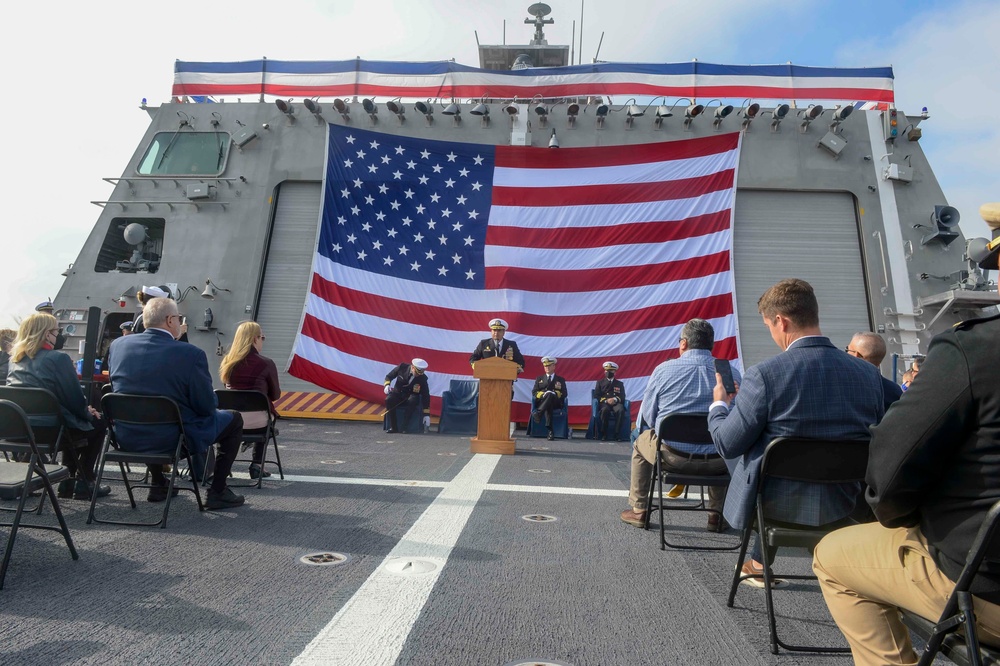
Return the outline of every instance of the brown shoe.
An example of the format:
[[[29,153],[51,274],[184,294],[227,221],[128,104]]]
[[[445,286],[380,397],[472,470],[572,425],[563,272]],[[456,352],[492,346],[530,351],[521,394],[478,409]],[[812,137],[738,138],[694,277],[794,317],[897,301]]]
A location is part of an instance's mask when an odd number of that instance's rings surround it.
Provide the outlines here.
[[[708,516],[706,529],[710,532],[721,533],[727,531],[729,526],[719,513],[713,512],[708,514]]]
[[[763,564],[752,559],[748,559],[743,565],[740,572],[741,576],[750,576],[745,578],[739,582],[761,589],[765,588]],[[781,579],[771,578],[772,588],[777,588],[787,586],[787,581]]]
[[[645,511],[637,511],[630,509],[621,513],[621,520],[626,523],[641,528],[645,526]]]

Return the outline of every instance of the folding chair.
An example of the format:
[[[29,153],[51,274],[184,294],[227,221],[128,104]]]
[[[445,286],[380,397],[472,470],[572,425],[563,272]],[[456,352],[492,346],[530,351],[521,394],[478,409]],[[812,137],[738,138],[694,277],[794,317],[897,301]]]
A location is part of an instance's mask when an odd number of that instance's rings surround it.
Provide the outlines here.
[[[605,433],[601,432],[599,413],[599,401],[595,393],[594,388],[591,391],[591,415],[585,439],[600,440]],[[630,428],[631,422],[630,401],[625,399],[622,404],[624,412],[622,416],[618,431],[614,435],[617,441],[629,441]],[[609,416],[609,422],[613,419]]]
[[[216,389],[219,409],[234,410],[242,413],[263,412],[267,417],[267,425],[263,428],[243,430],[243,443],[253,445],[263,443],[265,447],[263,459],[260,464],[261,473],[256,482],[256,487],[261,489],[264,476],[264,471],[267,461],[267,446],[270,442],[273,446],[275,461],[270,461],[277,465],[280,477],[283,481],[284,478],[276,436],[275,419],[270,410],[270,403],[266,395],[260,392],[250,390]],[[233,462],[255,462],[251,459],[238,459]]]
[[[735,550],[740,544],[724,546],[712,545],[695,545],[671,543],[666,540],[664,511],[698,511],[714,514],[719,513],[707,507],[705,500],[707,486],[728,487],[730,480],[729,474],[715,475],[701,475],[687,474],[669,471],[663,468],[661,459],[665,440],[691,444],[714,445],[708,427],[708,413],[668,414],[661,422],[657,432],[658,441],[657,454],[651,474],[646,506],[647,508],[644,528],[648,530],[652,509],[658,509],[660,528],[660,549],[665,550],[667,546],[675,549],[700,550]],[[701,499],[694,504],[684,503],[682,499],[664,502],[663,489],[665,485],[683,485],[688,487],[701,486]],[[658,497],[658,504],[653,504],[654,483]]]
[[[178,463],[183,457],[192,470],[193,464],[186,443],[182,419],[179,408],[173,400],[164,396],[147,396],[110,393],[102,398],[101,404],[108,427],[108,432],[98,465],[96,485],[100,485],[107,463],[118,463],[132,509],[137,508],[132,488],[151,488],[151,483],[131,483],[124,468],[126,463],[150,465],[172,465],[161,519],[156,522],[135,522],[100,519],[95,516],[96,494],[92,497],[87,524],[94,522],[120,525],[165,527],[176,481],[178,477]],[[123,425],[130,428],[158,429],[157,435],[165,432],[177,432],[177,442],[172,451],[151,452],[144,449],[145,441],[135,442],[122,438],[117,430]],[[197,480],[191,478],[192,488],[200,511],[204,511]]]
[[[779,437],[770,442],[764,452],[756,490],[755,510],[756,518],[755,525],[748,525],[744,531],[727,605],[732,608],[741,581],[751,576],[741,574],[741,567],[746,557],[754,526],[758,528],[763,547],[763,574],[772,654],[778,654],[778,645],[790,651],[834,653],[850,652],[850,648],[793,645],[782,642],[777,634],[772,585],[773,579],[816,580],[815,576],[802,574],[791,575],[771,573],[771,553],[779,547],[797,547],[811,549],[828,533],[844,525],[843,520],[821,526],[791,525],[787,523],[774,524],[765,513],[763,498],[769,481],[775,479],[821,484],[835,484],[860,483],[864,481],[868,460],[868,440],[811,439],[794,437]]]
[[[461,380],[451,379],[449,383],[449,389],[442,393],[441,404],[441,414],[438,429],[438,433],[471,434],[477,434],[478,424],[479,380]]]
[[[10,401],[0,399],[0,449],[6,453],[23,452],[26,445],[29,452],[27,463],[0,460],[0,499],[19,499],[12,522],[0,522],[0,526],[10,528],[0,571],[0,589],[2,589],[17,534],[20,528],[32,528],[61,532],[74,560],[79,558],[60,508],[52,483],[69,478],[69,472],[65,467],[57,465],[44,465],[26,414],[18,405]],[[41,489],[49,497],[59,524],[55,526],[21,522],[26,502],[31,493]]]
[[[936,623],[902,609],[902,619],[910,630],[925,640],[926,648],[917,666],[929,666],[939,651],[956,664],[977,666],[1000,663],[1000,650],[980,645],[977,630],[970,587],[977,572],[986,555],[995,545],[994,541],[1000,521],[1000,502],[996,502],[986,516],[968,553],[965,565],[939,619]],[[960,629],[964,634],[964,639],[959,633]]]
[[[0,398],[17,404],[26,414],[34,435],[36,447],[49,463],[58,464],[58,453],[69,447],[79,449],[87,446],[87,441],[69,442],[68,428],[65,423],[58,400],[52,392],[43,388],[0,386]],[[30,453],[26,448],[15,455],[15,459],[26,460]],[[37,507],[31,510],[41,514],[44,502],[44,494]]]

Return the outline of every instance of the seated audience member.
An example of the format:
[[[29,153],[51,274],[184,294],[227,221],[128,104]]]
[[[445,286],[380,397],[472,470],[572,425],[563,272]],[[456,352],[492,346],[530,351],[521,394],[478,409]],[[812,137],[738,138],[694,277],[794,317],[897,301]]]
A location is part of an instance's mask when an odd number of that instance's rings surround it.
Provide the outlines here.
[[[885,356],[887,351],[885,343],[881,336],[872,332],[857,332],[852,338],[846,349],[847,353],[870,363],[878,369]],[[903,390],[894,382],[884,377],[880,375],[883,391],[885,411],[887,411],[892,404],[900,398]]]
[[[62,456],[63,464],[75,478],[59,482],[58,496],[90,500],[95,488],[96,466],[106,431],[106,426],[99,412],[88,405],[81,389],[73,361],[64,353],[53,350],[58,330],[57,320],[50,314],[36,313],[24,318],[12,347],[8,381],[11,387],[43,388],[51,392],[59,403],[61,415],[69,430]],[[109,486],[101,486],[98,490],[99,498],[108,494],[112,491]],[[86,440],[86,447],[78,450],[68,443]]]
[[[771,336],[782,353],[747,369],[733,406],[719,378],[709,414],[710,429],[718,451],[726,459],[732,479],[725,500],[724,517],[734,528],[743,529],[751,524],[762,457],[766,446],[776,437],[793,436],[807,438],[868,439],[870,425],[877,423],[884,414],[884,402],[879,374],[872,365],[839,350],[820,332],[818,303],[811,285],[801,279],[785,279],[770,287],[758,300],[758,309]],[[821,526],[848,520],[860,493],[860,484],[813,484],[775,479],[769,482],[764,494],[765,512],[774,520],[809,526]],[[754,576],[743,582],[764,587],[759,536],[741,573]]]
[[[597,381],[594,391],[594,394],[598,401],[598,411],[597,415],[601,439],[605,441],[613,437],[614,441],[620,441],[620,431],[622,419],[628,417],[625,413],[624,404],[626,397],[624,384],[619,380],[615,379],[615,374],[619,366],[616,362],[608,361],[603,364],[605,376]]]
[[[54,317],[54,305],[50,299],[49,299],[35,306],[35,311],[39,313],[53,315]],[[66,340],[63,329],[59,326],[55,342],[53,344],[53,350],[59,350],[63,349]]]
[[[235,493],[225,484],[242,440],[242,418],[239,412],[216,409],[217,402],[205,352],[193,345],[176,340],[182,333],[176,302],[167,298],[153,298],[148,300],[143,310],[144,333],[120,337],[112,343],[110,357],[110,379],[115,392],[141,395],[169,397],[179,405],[189,451],[203,457],[212,443],[218,443],[219,449],[206,505],[210,511],[243,505],[244,497]],[[176,430],[169,428],[130,426],[121,423],[116,431],[120,439],[152,453],[172,452],[176,444]],[[147,499],[153,502],[166,501],[168,483],[160,466],[149,466],[155,488],[150,489]]]
[[[547,429],[547,440],[553,440],[552,412],[565,406],[568,400],[568,392],[565,379],[555,373],[557,361],[555,357],[546,356],[541,359],[545,373],[537,377],[532,390],[532,394],[536,400],[532,418],[536,424],[541,423],[543,418]]]
[[[5,385],[7,382],[7,377],[11,347],[16,337],[16,331],[9,329],[0,329],[0,385]]]
[[[916,381],[873,430],[867,476],[867,500],[879,522],[847,527],[827,535],[815,549],[813,566],[831,613],[850,644],[856,665],[917,664],[917,657],[897,609],[905,609],[936,623],[958,578],[974,538],[991,505],[1000,499],[1000,385],[996,380],[1000,359],[1000,316],[967,321],[933,338],[922,370],[928,371],[923,380]],[[1000,647],[1000,560],[995,549],[988,554],[971,586],[980,641]]]
[[[237,328],[232,346],[221,362],[219,373],[221,381],[230,389],[250,390],[257,391],[267,396],[270,404],[270,411],[277,419],[277,413],[272,402],[280,397],[277,368],[274,362],[260,353],[265,339],[259,324],[252,321],[243,321]],[[244,412],[243,417],[243,431],[264,429],[268,422],[268,414],[261,412]],[[255,443],[249,474],[252,479],[260,478],[267,442]],[[263,474],[265,478],[272,475],[264,469]]]
[[[395,367],[384,377],[384,390],[386,397],[385,405],[389,419],[389,426],[386,432],[393,433],[400,432],[396,417],[396,408],[400,405],[405,403],[404,417],[404,424],[408,424],[417,408],[421,407],[423,413],[422,424],[425,431],[430,425],[430,396],[427,378],[425,374],[428,364],[424,359],[414,358],[409,364],[402,363]]]
[[[657,444],[657,434],[661,421],[670,413],[692,413],[707,412],[712,403],[716,372],[712,352],[714,345],[714,329],[710,323],[702,319],[692,319],[682,327],[678,349],[681,356],[663,363],[654,369],[645,389],[639,421],[652,424],[651,428],[643,431],[635,441],[632,455],[629,500],[632,509],[621,513],[621,520],[638,528],[644,524],[648,491]],[[661,467],[670,472],[715,476],[727,474],[726,464],[713,445],[699,445],[679,442],[663,441],[664,449],[661,453]],[[721,515],[726,492],[724,487],[711,486],[707,506],[713,513],[709,513],[707,529],[716,532],[725,530]],[[735,382],[740,382],[740,375],[735,366],[732,370]]]

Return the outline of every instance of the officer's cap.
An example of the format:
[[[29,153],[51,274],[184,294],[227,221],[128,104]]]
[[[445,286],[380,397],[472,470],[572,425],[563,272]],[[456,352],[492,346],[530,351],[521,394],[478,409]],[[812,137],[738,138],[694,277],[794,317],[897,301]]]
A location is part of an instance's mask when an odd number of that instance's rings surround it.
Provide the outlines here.
[[[410,362],[415,368],[422,372],[428,368],[428,363],[423,359],[419,358],[415,358]]]
[[[169,297],[169,293],[159,287],[155,286],[143,286],[141,290],[146,296],[153,298],[165,298]]]
[[[618,364],[612,361],[607,361],[603,364],[603,368],[606,370],[616,370],[619,368]]]
[[[553,357],[545,356],[541,359],[543,366],[553,365],[557,363],[557,358]]]
[[[493,318],[489,323],[490,329],[495,330],[505,330],[509,327],[505,320],[498,318]]]
[[[126,330],[130,331],[133,329],[134,323],[133,321],[126,321],[120,325],[120,329],[124,331]]]
[[[35,311],[41,312],[52,313],[54,309],[53,303],[47,300],[35,306]]]

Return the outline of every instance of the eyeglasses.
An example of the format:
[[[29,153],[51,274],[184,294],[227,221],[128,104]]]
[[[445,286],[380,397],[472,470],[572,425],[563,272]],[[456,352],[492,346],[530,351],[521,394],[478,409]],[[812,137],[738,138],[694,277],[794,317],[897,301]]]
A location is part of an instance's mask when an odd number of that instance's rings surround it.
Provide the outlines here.
[[[864,355],[848,346],[845,348],[845,352],[860,359],[865,360]]]
[[[52,334],[58,336],[59,330],[57,329],[50,329],[46,331],[46,335]]]

